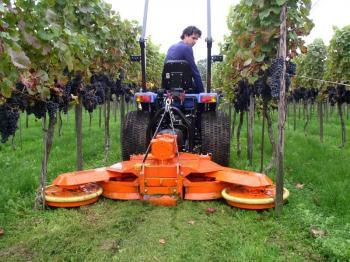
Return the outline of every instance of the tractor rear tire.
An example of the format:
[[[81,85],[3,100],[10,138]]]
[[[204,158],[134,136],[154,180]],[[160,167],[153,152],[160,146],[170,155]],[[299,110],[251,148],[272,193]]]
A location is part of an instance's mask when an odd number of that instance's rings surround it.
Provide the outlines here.
[[[150,123],[150,113],[143,111],[132,111],[128,112],[122,125],[121,132],[121,137],[122,157],[124,161],[129,160],[131,155],[136,154],[142,154],[146,152],[148,145],[149,141],[147,141],[147,129]]]
[[[220,165],[225,166],[229,166],[230,152],[230,134],[229,117],[223,112],[206,112],[202,113],[201,118],[201,150],[202,154],[208,154],[208,153],[212,155],[212,160]]]

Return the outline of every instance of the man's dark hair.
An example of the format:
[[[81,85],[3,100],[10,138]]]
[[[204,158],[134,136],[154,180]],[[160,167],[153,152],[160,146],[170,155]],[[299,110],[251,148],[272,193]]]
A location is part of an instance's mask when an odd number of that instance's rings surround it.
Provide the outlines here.
[[[200,31],[197,27],[193,26],[189,26],[184,29],[182,34],[181,37],[182,41],[184,39],[185,35],[190,36],[193,34],[198,34],[199,38],[200,37],[202,33],[201,30]]]

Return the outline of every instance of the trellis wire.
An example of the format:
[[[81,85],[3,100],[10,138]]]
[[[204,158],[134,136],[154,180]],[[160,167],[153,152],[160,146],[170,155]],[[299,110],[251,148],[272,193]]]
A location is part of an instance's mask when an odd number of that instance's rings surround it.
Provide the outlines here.
[[[343,85],[349,87],[350,87],[350,84],[347,84],[336,82],[325,80],[319,79],[303,76],[298,75],[294,75],[288,74],[289,76],[294,77],[304,78],[312,80],[321,82],[334,84],[339,85]],[[346,80],[348,82],[350,82],[350,81]]]

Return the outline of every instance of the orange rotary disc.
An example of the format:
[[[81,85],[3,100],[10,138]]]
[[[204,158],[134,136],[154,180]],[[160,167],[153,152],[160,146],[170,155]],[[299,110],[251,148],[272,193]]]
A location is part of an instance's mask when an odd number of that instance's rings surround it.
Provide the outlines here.
[[[191,178],[187,178],[184,180],[185,192],[185,199],[190,200],[209,200],[218,199],[222,198],[221,192],[227,185],[227,184],[220,181],[211,180],[211,179],[204,177],[189,177]]]
[[[140,196],[138,187],[137,182],[133,181],[113,181],[111,180],[107,182],[102,182],[98,183],[102,186],[103,190],[103,194],[102,195],[107,198],[118,200],[136,200],[140,199]]]
[[[73,188],[66,188],[53,185],[46,187],[45,192],[45,199],[48,206],[61,207],[76,207],[93,203],[97,201],[103,190],[100,186],[94,183],[90,183],[82,185]]]
[[[241,186],[226,188],[222,191],[222,195],[229,205],[240,208],[245,209],[251,209],[256,210],[272,208],[275,206],[275,186],[272,186],[260,188],[252,188]],[[283,201],[287,199],[289,195],[289,191],[284,188]]]

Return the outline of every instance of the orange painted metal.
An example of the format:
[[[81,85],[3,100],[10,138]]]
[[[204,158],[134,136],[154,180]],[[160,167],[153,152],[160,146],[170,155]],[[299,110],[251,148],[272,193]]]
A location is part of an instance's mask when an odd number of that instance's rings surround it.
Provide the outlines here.
[[[207,200],[220,199],[221,197],[221,191],[228,185],[220,181],[216,181],[215,178],[208,177],[197,175],[191,175],[184,179],[184,183],[185,193],[184,199],[191,200]]]
[[[109,180],[110,176],[109,177],[109,172],[104,168],[98,168],[96,169],[88,170],[65,173],[60,175],[53,181],[52,185],[67,186],[80,185],[92,182],[107,181]]]
[[[177,187],[145,187],[144,192],[144,194],[155,195],[161,195],[159,194],[165,195],[169,195],[176,194],[177,192]]]
[[[165,134],[163,135],[159,135],[154,139],[152,139],[151,144],[152,155],[157,159],[160,160],[165,160],[169,159],[174,158],[177,151],[176,148],[176,136],[169,134]]]
[[[275,186],[261,187],[257,188],[241,186],[237,186],[231,185],[230,189],[228,193],[230,195],[241,199],[252,200],[263,200],[269,198],[274,198],[275,196]],[[226,200],[229,205],[243,209],[259,210],[272,208],[275,206],[274,202],[270,203],[262,204],[240,203],[232,201]]]
[[[275,206],[274,203],[268,204],[246,204],[238,203],[226,200],[227,203],[231,206],[242,209],[255,210],[263,210],[273,208]]]
[[[143,163],[144,155],[135,155],[131,156],[130,160],[117,163],[109,167],[68,173],[60,175],[54,180],[53,184],[61,188],[69,189],[73,192],[78,189],[79,185],[83,185],[91,182],[97,182],[103,189],[102,195],[108,198],[120,200],[133,200],[138,199],[160,205],[176,205],[178,199],[199,200],[207,200],[218,199],[222,197],[221,192],[224,188],[230,187],[230,194],[243,198],[262,198],[267,197],[271,192],[271,188],[274,188],[272,180],[265,175],[254,172],[234,169],[221,166],[211,161],[210,155],[199,155],[181,152],[177,156],[176,143],[176,136],[167,134],[165,135],[159,135],[151,141],[151,151]],[[235,203],[231,201],[227,201],[230,205],[241,208],[250,209],[261,209],[270,208],[272,204],[266,204],[262,205]]]
[[[119,200],[136,200],[140,199],[139,189],[137,180],[131,181],[115,181],[111,180],[111,181],[106,182],[102,182],[98,183],[102,186],[103,190],[103,191],[102,195],[107,198]]]
[[[48,206],[59,207],[74,207],[86,205],[96,202],[99,198],[101,188],[96,184],[92,183],[88,183],[83,185],[71,187],[61,187],[54,185],[47,186],[45,190],[46,203]]]
[[[99,197],[95,197],[95,198],[89,200],[73,202],[64,202],[66,203],[56,202],[46,201],[46,203],[48,206],[55,207],[66,208],[73,207],[77,207],[87,205],[94,203],[98,201]]]
[[[176,206],[177,202],[177,198],[176,196],[162,195],[155,195],[149,196],[151,195],[145,195],[143,199],[145,201],[147,201],[154,205],[163,206]]]
[[[152,187],[162,186],[165,187],[175,187],[177,184],[177,179],[169,178],[146,178],[144,184],[145,182],[145,186]]]
[[[235,169],[225,167],[223,170],[215,172],[209,173],[206,175],[209,176],[214,177],[216,180],[233,184],[237,185],[241,185],[251,187],[260,187],[269,186],[273,184],[272,180],[265,175],[263,174],[254,172]]]

